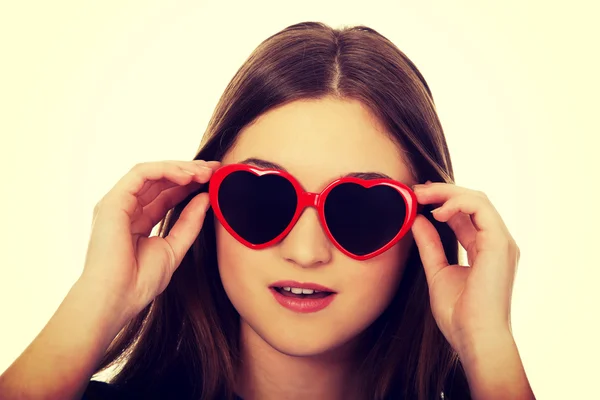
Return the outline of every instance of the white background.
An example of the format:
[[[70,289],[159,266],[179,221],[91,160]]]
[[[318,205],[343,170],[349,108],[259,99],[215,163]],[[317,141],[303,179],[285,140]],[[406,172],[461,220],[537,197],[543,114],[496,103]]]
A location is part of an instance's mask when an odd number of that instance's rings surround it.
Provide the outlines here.
[[[82,270],[94,205],[134,163],[167,159],[192,159],[218,98],[237,69],[262,40],[293,23],[314,19],[334,26],[366,24],[389,38],[418,66],[430,86],[450,145],[458,184],[486,191],[504,218],[523,252],[513,296],[513,330],[530,380],[538,399],[600,398],[597,390],[600,328],[599,259],[598,156],[599,30],[591,27],[598,15],[595,2],[507,1],[401,1],[315,1],[289,2],[123,1],[86,2],[66,1],[3,2],[0,8],[0,159],[2,171],[0,250],[0,372],[4,371],[45,325]]]

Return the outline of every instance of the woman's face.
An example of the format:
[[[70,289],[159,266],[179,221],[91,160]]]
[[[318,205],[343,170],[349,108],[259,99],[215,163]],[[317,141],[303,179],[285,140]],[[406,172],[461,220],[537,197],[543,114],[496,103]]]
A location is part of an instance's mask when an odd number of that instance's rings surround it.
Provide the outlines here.
[[[369,326],[383,311],[391,300],[402,276],[406,260],[413,241],[410,231],[399,243],[386,252],[366,261],[357,261],[340,252],[329,240],[320,224],[316,208],[307,208],[288,235],[278,244],[262,250],[252,250],[239,242],[215,219],[219,271],[224,288],[230,300],[241,316],[243,329],[247,329],[275,349],[288,355],[307,356],[323,354],[349,342]],[[308,192],[319,192],[331,181],[350,172],[380,172],[408,185],[415,183],[398,147],[388,138],[372,115],[358,101],[344,101],[329,98],[318,100],[297,101],[267,112],[242,130],[236,144],[223,158],[222,165],[242,162],[250,158],[260,159],[280,165],[293,175]],[[317,283],[336,291],[335,299],[325,308],[312,313],[299,313],[282,306],[274,297],[269,285],[282,280]]]

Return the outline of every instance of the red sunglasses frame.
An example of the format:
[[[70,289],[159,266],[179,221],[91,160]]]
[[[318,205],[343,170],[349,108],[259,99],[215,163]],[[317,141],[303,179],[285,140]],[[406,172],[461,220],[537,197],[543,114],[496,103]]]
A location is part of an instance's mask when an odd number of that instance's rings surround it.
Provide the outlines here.
[[[356,260],[366,260],[383,253],[397,243],[410,229],[416,217],[418,206],[415,193],[406,185],[398,181],[387,179],[371,179],[367,180],[354,177],[344,177],[336,179],[329,184],[319,193],[307,192],[293,176],[285,171],[274,169],[264,169],[245,164],[230,164],[221,167],[214,172],[209,182],[209,194],[210,202],[216,217],[226,230],[237,240],[251,249],[263,249],[275,244],[280,241],[292,230],[306,207],[313,207],[317,209],[320,223],[329,239],[342,253]],[[396,189],[401,195],[405,202],[407,212],[401,229],[387,244],[375,251],[365,255],[357,255],[348,251],[339,244],[330,231],[325,218],[324,205],[328,195],[332,189],[343,183],[355,183],[367,188],[380,185],[385,185]],[[257,176],[272,174],[281,176],[287,179],[294,187],[298,201],[294,215],[290,222],[284,231],[276,237],[268,242],[256,245],[245,240],[235,232],[224,218],[218,202],[218,194],[219,188],[224,179],[230,174],[239,171],[249,172]]]

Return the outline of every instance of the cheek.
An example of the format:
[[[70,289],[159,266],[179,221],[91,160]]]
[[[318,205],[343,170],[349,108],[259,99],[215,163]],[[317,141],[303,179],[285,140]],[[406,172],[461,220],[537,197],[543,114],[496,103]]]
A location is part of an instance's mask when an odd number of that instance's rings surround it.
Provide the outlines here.
[[[362,314],[360,319],[371,322],[379,316],[389,304],[395,294],[406,267],[406,263],[412,244],[412,238],[407,238],[385,253],[367,262],[360,263],[348,268],[348,274],[344,282],[345,291],[351,294],[349,297],[348,308]]]
[[[244,276],[249,272],[244,268],[244,259],[248,263],[245,250],[247,248],[240,243],[228,233],[218,221],[215,221],[215,228],[218,268],[222,283],[227,294],[234,303],[232,296],[236,298],[236,295],[243,296],[246,290],[242,284],[247,281]]]
[[[297,315],[282,308],[273,298],[267,287],[271,280],[282,275],[270,272],[271,266],[281,263],[276,252],[265,250],[258,251],[247,248],[230,235],[216,220],[215,231],[217,242],[218,267],[223,286],[231,302],[244,321],[267,342],[273,347],[287,354],[303,355],[318,354],[349,341],[369,326],[385,309],[394,295],[404,270],[412,239],[407,238],[385,253],[371,260],[356,263],[339,254],[340,258],[323,269],[340,290],[339,297],[332,305],[321,312],[309,315]]]
[[[264,250],[256,251],[245,246],[239,242],[227,232],[219,222],[215,220],[215,229],[218,269],[222,284],[227,295],[234,307],[242,315],[252,308],[253,303],[248,299],[255,299],[268,293],[268,282],[261,280],[262,273],[257,266],[268,265],[268,261],[264,258],[268,256],[268,252]]]

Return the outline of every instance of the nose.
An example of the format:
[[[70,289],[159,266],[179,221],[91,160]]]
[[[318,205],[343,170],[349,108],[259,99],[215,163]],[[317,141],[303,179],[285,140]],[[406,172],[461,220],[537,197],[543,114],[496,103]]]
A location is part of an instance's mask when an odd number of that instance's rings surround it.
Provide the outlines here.
[[[332,254],[332,245],[324,232],[319,220],[317,210],[312,207],[308,207],[304,211],[292,229],[279,245],[279,249],[282,256],[285,260],[304,268],[316,267],[327,263],[331,260]]]

